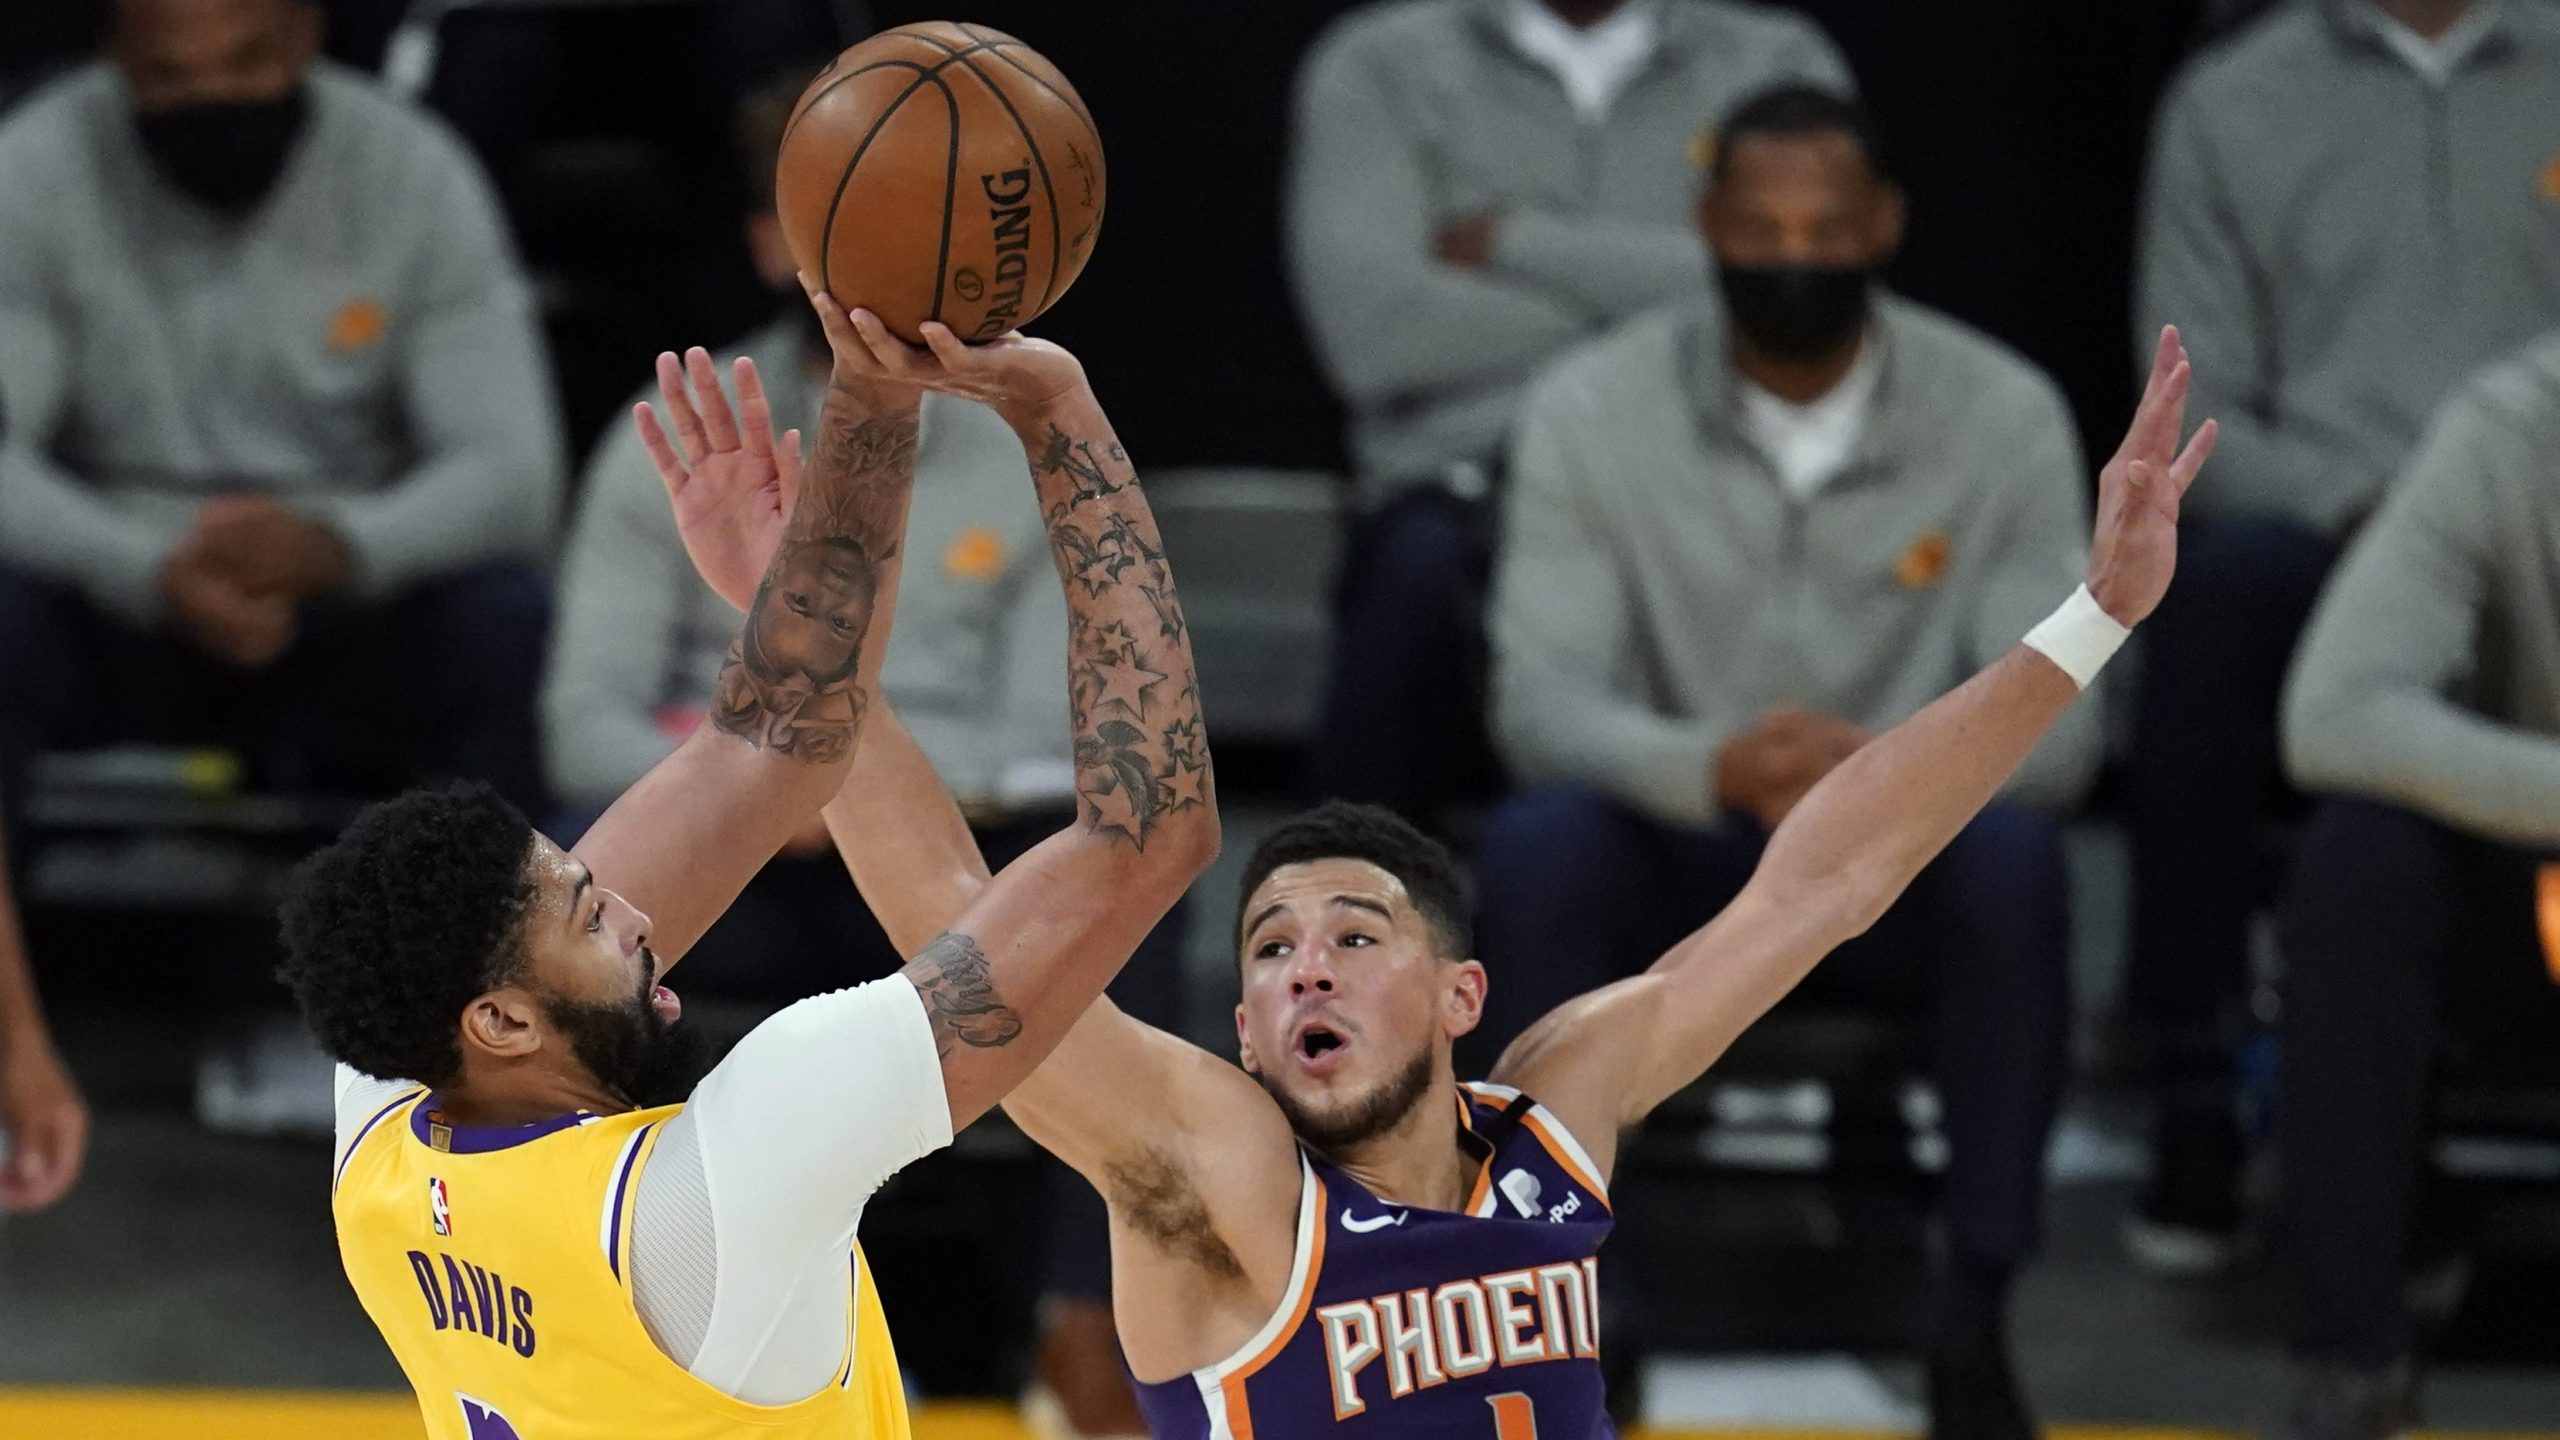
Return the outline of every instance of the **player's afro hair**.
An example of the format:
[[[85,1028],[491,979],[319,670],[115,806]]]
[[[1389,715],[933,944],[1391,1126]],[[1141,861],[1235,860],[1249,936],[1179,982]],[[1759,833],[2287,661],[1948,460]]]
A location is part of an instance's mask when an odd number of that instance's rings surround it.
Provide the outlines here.
[[[1464,870],[1449,850],[1388,809],[1371,805],[1332,801],[1289,820],[1265,838],[1250,856],[1240,886],[1236,927],[1240,941],[1250,898],[1278,867],[1329,859],[1364,860],[1398,879],[1429,926],[1446,959],[1468,958],[1472,950],[1471,901]]]
[[[280,915],[285,958],[278,972],[325,1050],[367,1075],[447,1087],[461,1076],[458,1016],[472,999],[518,974],[524,962],[524,922],[536,890],[526,872],[536,833],[526,818],[483,784],[414,791],[365,809],[333,843],[298,869]]]

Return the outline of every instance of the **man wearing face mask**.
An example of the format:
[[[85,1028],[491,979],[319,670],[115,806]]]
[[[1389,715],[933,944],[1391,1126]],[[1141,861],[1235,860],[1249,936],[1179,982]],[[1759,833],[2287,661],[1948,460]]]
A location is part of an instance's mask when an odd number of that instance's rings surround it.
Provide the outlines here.
[[[539,577],[558,505],[560,443],[530,298],[482,176],[448,133],[353,72],[318,58],[321,17],[305,0],[119,0],[109,55],[32,95],[1,128],[0,323],[0,685],[16,713],[0,761],[45,744],[214,741],[244,750],[257,779],[354,789],[391,788],[429,770],[480,777],[529,804],[540,787],[530,714],[548,603]]]
[[[1739,894],[1777,824],[1833,766],[1997,652],[2083,560],[2088,525],[2078,446],[2060,393],[2023,359],[1953,320],[1883,292],[1874,279],[1902,238],[1903,200],[1881,171],[1864,117],[1854,103],[1799,85],[1748,100],[1724,123],[1699,217],[1722,291],[1639,320],[1554,366],[1533,388],[1520,421],[1492,612],[1497,736],[1529,789],[1495,812],[1478,863],[1480,954],[1499,975],[1483,1031],[1498,1046],[1557,1002],[1632,972]],[[1867,935],[1841,949],[1792,1004],[1886,1006],[1934,1015],[1924,1049],[1944,1101],[1946,1238],[1927,1353],[1934,1436],[2021,1437],[2033,1426],[2010,1371],[2003,1327],[2010,1284],[2032,1241],[2067,1032],[2066,887],[2060,831],[2047,813],[2079,799],[2099,759],[2098,707],[2082,707],[2057,725],[2002,792]]]
[[[1819,26],[1786,8],[1721,0],[1386,0],[1344,16],[1312,48],[1299,79],[1286,204],[1293,285],[1319,358],[1347,411],[1359,509],[1338,589],[1339,626],[1311,767],[1320,792],[1393,807],[1430,831],[1452,805],[1483,798],[1495,781],[1483,731],[1483,593],[1504,444],[1524,386],[1541,365],[1625,319],[1693,291],[1706,277],[1684,213],[1699,125],[1746,96],[1789,78],[1847,89],[1849,70]]]

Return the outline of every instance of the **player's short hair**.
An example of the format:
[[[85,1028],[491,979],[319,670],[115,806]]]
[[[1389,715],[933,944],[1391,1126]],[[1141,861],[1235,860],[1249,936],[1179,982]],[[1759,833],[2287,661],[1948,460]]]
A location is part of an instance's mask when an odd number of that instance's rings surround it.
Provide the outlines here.
[[[1248,905],[1254,894],[1278,867],[1331,859],[1366,861],[1396,878],[1404,887],[1447,959],[1468,958],[1472,952],[1471,899],[1464,869],[1446,846],[1426,835],[1392,811],[1371,805],[1331,801],[1284,823],[1263,840],[1250,855],[1241,883],[1235,927],[1240,942]]]
[[[1864,107],[1855,99],[1809,82],[1791,81],[1756,92],[1730,110],[1717,127],[1710,174],[1711,182],[1721,182],[1737,144],[1753,138],[1796,137],[1830,134],[1846,135],[1857,145],[1878,180],[1891,178],[1878,137]]]
[[[278,972],[322,1046],[337,1059],[371,1076],[447,1087],[461,1077],[458,1017],[470,1000],[518,976],[526,965],[525,924],[536,889],[526,870],[536,837],[530,821],[483,784],[411,792],[365,809],[339,837],[297,870],[280,916],[285,957]]]

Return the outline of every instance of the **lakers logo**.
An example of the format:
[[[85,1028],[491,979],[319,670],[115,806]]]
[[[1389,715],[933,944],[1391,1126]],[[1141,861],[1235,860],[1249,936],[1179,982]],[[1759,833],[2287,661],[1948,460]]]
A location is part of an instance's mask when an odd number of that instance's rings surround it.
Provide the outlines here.
[[[1007,557],[1003,540],[992,530],[983,526],[971,526],[961,532],[945,552],[943,563],[945,573],[952,579],[982,583],[995,580],[1002,575]]]

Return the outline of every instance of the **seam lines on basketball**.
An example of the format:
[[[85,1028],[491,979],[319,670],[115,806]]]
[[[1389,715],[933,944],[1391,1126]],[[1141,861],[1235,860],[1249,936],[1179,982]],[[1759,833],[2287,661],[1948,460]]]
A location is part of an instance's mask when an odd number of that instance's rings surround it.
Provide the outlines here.
[[[882,110],[848,160],[829,203],[822,231],[818,282],[822,290],[833,293],[831,266],[835,225],[844,195],[855,172],[874,140],[904,103],[929,84],[941,91],[951,112],[951,125],[955,150],[958,121],[956,101],[937,72],[912,61],[884,61],[871,68],[907,68],[916,71],[919,78]],[[951,200],[947,181],[945,208],[946,246]],[[937,276],[936,317],[939,309],[939,280]]]
[[[968,49],[952,49],[947,59],[936,66],[937,73],[956,63],[978,78],[1014,122],[1039,176],[1046,196],[1048,220],[1052,238],[1048,273],[1036,312],[1045,311],[1054,300],[1065,254],[1055,186],[1044,154],[1009,95],[968,57],[981,49],[992,53],[992,47],[983,42]],[[917,36],[930,43],[947,44],[927,36]]]
[[[981,47],[1066,105],[1085,127],[1098,153],[1101,147],[1098,127],[1080,98],[1061,91],[1034,71],[1007,55],[1004,46],[1009,43],[1028,49],[1028,45],[1017,39],[967,23],[960,23],[959,29],[981,43]]]
[[[921,62],[910,60],[884,60],[874,62],[857,70],[838,76],[815,94],[810,96],[789,119],[777,147],[777,151],[786,146],[797,125],[825,96],[841,85],[866,74],[885,69],[907,68],[921,75],[931,73]]]

